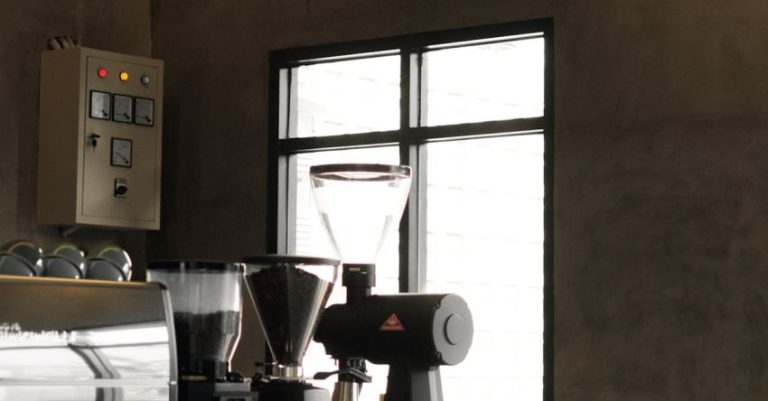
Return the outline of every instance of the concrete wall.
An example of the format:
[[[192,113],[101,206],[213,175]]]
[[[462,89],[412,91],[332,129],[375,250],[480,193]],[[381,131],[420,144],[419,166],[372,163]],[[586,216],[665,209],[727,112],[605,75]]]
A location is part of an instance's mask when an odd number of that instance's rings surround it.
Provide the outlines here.
[[[768,255],[768,137],[765,132],[768,125],[768,3],[763,1],[535,0],[417,1],[204,0],[4,0],[0,9],[0,203],[0,242],[23,236],[44,245],[60,240],[56,230],[34,225],[38,55],[49,35],[81,35],[86,46],[160,57],[167,60],[163,232],[150,234],[87,230],[71,238],[84,246],[115,241],[127,247],[137,260],[144,260],[145,240],[148,257],[231,259],[265,250],[267,51],[274,49],[553,16],[556,30],[555,393],[557,400],[754,400],[768,397],[768,344],[768,302],[764,293]],[[245,341],[236,362],[244,370],[259,354],[253,320],[249,316]]]
[[[556,396],[558,400],[756,400],[768,397],[768,341],[768,304],[765,283],[768,278],[768,157],[768,82],[764,77],[768,62],[768,3],[757,1],[578,1],[563,2],[556,7],[556,94],[555,325]]]
[[[364,2],[342,1],[255,1],[153,0],[152,5],[153,56],[166,60],[166,122],[164,144],[163,231],[149,235],[148,250],[150,257],[172,258],[239,259],[244,255],[264,253],[266,239],[267,83],[269,50],[326,43],[516,20],[550,15],[551,7],[547,2],[533,1],[508,2],[477,0],[471,8],[458,1],[393,1]],[[235,367],[245,372],[253,371],[253,361],[263,358],[260,331],[247,305],[243,335],[235,359]]]
[[[768,3],[761,0],[724,1],[573,0],[379,1],[325,0],[199,1],[153,0],[152,7],[153,54],[167,61],[168,112],[164,232],[150,236],[149,253],[155,255],[235,258],[264,250],[267,89],[267,51],[274,49],[551,16],[555,19],[556,42],[555,221],[555,395],[557,400],[754,400],[768,397],[768,343],[768,302],[765,295],[768,227],[768,137],[765,132],[768,121]],[[241,369],[257,351],[247,342],[240,352]]]
[[[84,46],[146,56],[150,55],[150,0],[3,0],[0,4],[0,152],[0,243],[24,237],[43,247],[49,247],[62,240],[57,228],[36,226],[37,132],[40,52],[47,48],[47,38],[59,35],[71,35],[80,37]],[[117,244],[126,248],[139,268],[135,277],[142,278],[145,255],[145,234],[140,232],[126,232],[95,230],[81,230],[66,239],[87,250],[103,244]]]

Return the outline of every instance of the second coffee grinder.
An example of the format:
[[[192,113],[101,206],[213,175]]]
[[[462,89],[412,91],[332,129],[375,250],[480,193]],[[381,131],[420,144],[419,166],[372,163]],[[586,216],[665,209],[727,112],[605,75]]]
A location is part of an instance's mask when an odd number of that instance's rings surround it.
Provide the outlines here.
[[[162,283],[169,291],[173,310],[179,383],[179,401],[251,401],[250,385],[238,373],[230,372],[229,364],[240,336],[242,303],[241,292],[243,265],[239,263],[196,261],[160,261],[148,263],[147,280]]]
[[[256,379],[253,383],[253,389],[258,395],[258,401],[330,401],[330,395],[327,390],[312,386],[304,377],[301,362],[314,333],[337,276],[338,260],[312,257],[276,255],[244,258],[246,265],[245,282],[263,328],[267,344],[274,360],[268,375]]]

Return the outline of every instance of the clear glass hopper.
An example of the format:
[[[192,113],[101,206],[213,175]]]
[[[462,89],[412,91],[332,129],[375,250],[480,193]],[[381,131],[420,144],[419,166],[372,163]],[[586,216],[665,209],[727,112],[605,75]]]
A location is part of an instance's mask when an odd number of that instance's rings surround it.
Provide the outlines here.
[[[405,166],[374,164],[329,164],[310,167],[310,183],[321,221],[343,263],[348,264],[374,264],[379,253],[389,234],[397,229],[404,208],[407,201],[411,183],[411,167]]]
[[[147,271],[147,281],[163,283],[169,292],[173,309],[177,351],[180,375],[184,377],[201,375],[212,376],[208,379],[220,379],[225,376],[240,336],[242,303],[241,298],[241,287],[244,265],[237,263],[202,261],[158,261],[149,263]]]

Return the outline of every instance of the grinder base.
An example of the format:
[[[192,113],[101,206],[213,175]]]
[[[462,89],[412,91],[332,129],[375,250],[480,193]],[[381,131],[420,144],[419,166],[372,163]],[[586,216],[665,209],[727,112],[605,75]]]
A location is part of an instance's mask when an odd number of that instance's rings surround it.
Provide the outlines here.
[[[258,401],[330,401],[330,395],[328,391],[303,382],[291,382],[275,380],[274,381],[254,383],[253,390],[258,393]]]
[[[250,401],[254,400],[250,391],[250,383],[216,382],[207,382],[181,381],[179,384],[179,400],[184,401]]]

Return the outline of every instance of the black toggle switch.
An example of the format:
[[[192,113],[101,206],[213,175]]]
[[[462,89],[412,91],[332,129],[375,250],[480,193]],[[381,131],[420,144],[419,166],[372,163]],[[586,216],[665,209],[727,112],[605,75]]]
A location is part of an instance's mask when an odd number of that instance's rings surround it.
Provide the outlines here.
[[[89,142],[92,147],[96,147],[98,144],[98,140],[100,137],[100,135],[93,133],[89,135]]]
[[[127,196],[128,189],[126,180],[122,179],[116,179],[115,182],[114,192],[114,196],[119,198],[123,198]]]

